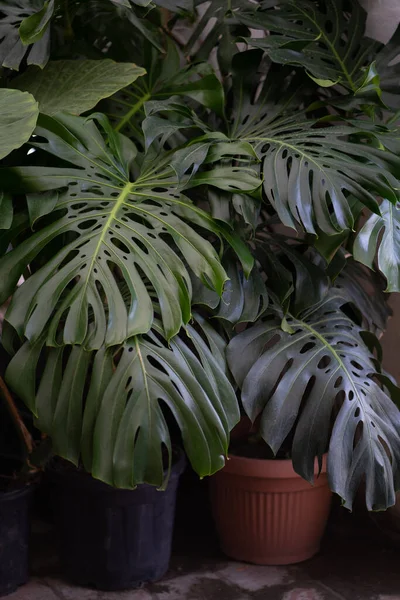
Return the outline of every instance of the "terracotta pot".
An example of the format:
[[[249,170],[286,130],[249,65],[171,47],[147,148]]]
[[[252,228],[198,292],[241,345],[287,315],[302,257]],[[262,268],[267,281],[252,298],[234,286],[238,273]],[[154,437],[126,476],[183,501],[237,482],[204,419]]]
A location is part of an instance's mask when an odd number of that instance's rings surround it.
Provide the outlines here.
[[[227,555],[237,560],[258,564],[271,565],[280,565],[301,562],[310,558],[318,552],[330,510],[331,494],[328,485],[326,471],[326,454],[324,458],[322,471],[313,487],[294,472],[291,460],[270,460],[247,458],[232,455],[224,468],[210,479],[210,483],[213,512],[222,549]],[[316,462],[315,473],[318,474],[318,466]]]

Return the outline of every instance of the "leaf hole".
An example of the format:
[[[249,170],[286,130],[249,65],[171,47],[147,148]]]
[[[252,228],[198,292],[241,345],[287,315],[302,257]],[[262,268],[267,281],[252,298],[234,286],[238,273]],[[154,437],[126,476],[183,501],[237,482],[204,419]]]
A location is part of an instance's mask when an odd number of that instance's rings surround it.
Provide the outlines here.
[[[340,378],[339,376],[335,382],[334,387],[335,388],[340,388],[338,387],[342,384],[343,378],[341,375]]]
[[[304,354],[315,347],[316,344],[312,342],[308,342],[301,348],[300,353],[300,354]]]
[[[317,366],[318,369],[324,369],[330,365],[332,359],[331,358],[329,355],[324,355],[320,360]]]

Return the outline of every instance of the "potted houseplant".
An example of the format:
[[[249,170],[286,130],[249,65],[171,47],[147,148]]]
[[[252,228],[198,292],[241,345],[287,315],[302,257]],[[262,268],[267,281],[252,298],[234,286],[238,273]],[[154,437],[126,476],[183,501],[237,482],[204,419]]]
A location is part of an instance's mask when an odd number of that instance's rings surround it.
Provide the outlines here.
[[[115,62],[123,46],[100,61],[111,40],[135,29],[142,34],[128,52],[143,64],[156,53],[157,69],[161,66],[168,43],[159,25],[139,18],[132,6],[118,2],[103,2],[104,16],[95,3],[40,2],[28,5],[18,2],[2,3],[5,36],[0,45],[7,89],[2,90],[8,112],[1,141],[15,151],[2,162],[2,259],[7,281],[1,291],[2,302],[9,301],[2,332],[2,345],[10,357],[5,378],[34,414],[36,426],[52,441],[53,453],[65,460],[52,462],[49,471],[53,484],[63,570],[74,581],[108,590],[132,587],[161,577],[169,566],[176,488],[185,459],[173,442],[178,441],[195,470],[203,477],[223,467],[230,430],[240,417],[234,391],[226,373],[225,340],[199,316],[192,322],[192,277],[199,278],[220,294],[227,276],[213,243],[217,240],[233,245],[248,273],[253,265],[251,255],[241,238],[191,201],[181,189],[203,185],[203,179],[177,182],[170,152],[155,143],[150,150],[131,122],[138,112],[141,123],[143,102],[134,103],[118,123],[111,123],[104,114],[91,111],[100,101],[125,87],[122,98],[136,96],[136,80],[147,72],[133,63]],[[208,65],[190,68],[179,75],[180,58],[175,48],[169,46],[172,73],[162,94],[167,98],[179,92],[201,107],[223,113],[222,85]],[[252,191],[260,185],[256,173],[228,168],[223,187]],[[193,110],[179,108],[177,131],[196,116]],[[8,125],[17,125],[25,114],[25,123],[16,141],[7,139]],[[219,187],[219,165],[206,171],[211,185]],[[84,44],[93,36],[80,59],[74,60],[77,38]],[[177,159],[195,167],[197,159],[188,148],[186,158],[180,154]],[[17,101],[32,103],[31,112],[23,113]],[[232,147],[221,147],[220,156],[232,156]],[[119,133],[125,125],[133,129],[130,138]],[[24,331],[28,319],[36,332]],[[78,80],[85,83],[78,94]],[[117,95],[109,105],[122,99]]]
[[[330,489],[339,494],[349,509],[360,484],[365,482],[366,503],[369,510],[381,510],[396,502],[399,418],[397,406],[398,390],[382,369],[379,341],[390,312],[383,291],[399,291],[398,260],[392,253],[389,239],[395,240],[389,220],[397,218],[397,201],[383,200],[368,218],[360,205],[349,196],[354,229],[331,235],[320,225],[311,225],[320,207],[307,205],[322,183],[320,199],[327,198],[328,172],[337,159],[335,142],[316,167],[313,142],[304,135],[304,125],[297,130],[290,123],[290,94],[283,98],[287,113],[278,126],[287,131],[277,143],[272,132],[285,86],[274,68],[268,66],[261,85],[249,62],[243,73],[243,121],[235,115],[248,137],[257,140],[260,155],[264,154],[264,188],[274,210],[265,211],[254,225],[253,249],[270,298],[270,306],[255,318],[230,318],[245,294],[239,284],[229,300],[232,312],[220,305],[208,303],[209,314],[242,325],[231,331],[227,352],[228,365],[234,377],[244,412],[255,425],[232,440],[230,458],[225,468],[212,478],[211,493],[215,518],[223,550],[233,558],[261,564],[286,564],[305,560],[317,553],[329,512]],[[364,68],[365,81],[352,81],[356,71],[347,71],[346,60],[351,41],[345,32],[350,23],[358,23],[357,52],[372,43],[363,37],[366,16],[356,3],[340,3],[341,13],[334,18],[330,2],[283,2],[275,10],[260,10],[258,29],[270,30],[248,43],[263,49],[274,62],[305,67],[320,89],[303,89],[304,113],[311,115],[315,109],[329,109],[317,126],[336,121],[344,108],[346,124],[355,117],[364,118],[383,108],[396,107],[398,89],[393,86],[388,97],[385,79],[391,74],[384,61],[398,56],[400,39],[398,30],[385,49],[378,45],[370,45],[372,66]],[[336,69],[336,80],[323,76],[324,52],[331,53],[330,68]],[[387,280],[387,288],[378,277],[355,263],[354,259],[383,272]],[[331,187],[331,204],[325,216],[332,216],[339,204]],[[281,232],[281,223],[297,228],[297,238]],[[323,44],[311,36],[322,31]],[[314,142],[319,145],[319,130],[314,130]],[[380,81],[375,65],[382,65]],[[245,51],[237,60],[244,64]],[[365,105],[355,97],[364,95]],[[250,50],[256,62],[257,50]],[[380,245],[377,236],[384,231]],[[339,40],[340,49],[331,42]],[[304,237],[299,230],[312,234]],[[299,111],[300,103],[291,106]]]
[[[240,418],[235,386],[240,390],[240,402],[251,419],[261,414],[259,433],[275,454],[286,442],[295,472],[310,481],[328,449],[328,485],[350,506],[360,480],[365,479],[368,508],[385,508],[393,503],[399,475],[397,388],[381,370],[374,333],[383,328],[387,313],[382,293],[370,299],[364,285],[374,285],[373,271],[359,269],[354,259],[371,267],[378,249],[376,264],[393,292],[399,290],[397,209],[400,165],[396,117],[388,119],[385,111],[396,108],[397,89],[391,64],[397,53],[397,33],[386,48],[363,37],[365,14],[356,2],[344,2],[213,0],[204,12],[198,2],[108,0],[88,2],[14,2],[1,4],[5,34],[0,46],[6,92],[31,94],[40,105],[36,127],[3,163],[1,177],[5,219],[0,258],[0,302],[12,297],[4,322],[2,344],[10,357],[5,381],[36,415],[36,426],[52,439],[54,453],[76,466],[55,468],[74,499],[73,526],[62,530],[68,548],[66,570],[77,581],[109,588],[125,587],[160,576],[167,566],[173,509],[169,513],[163,565],[139,564],[133,547],[124,557],[91,554],[96,532],[87,527],[85,549],[96,559],[90,568],[70,549],[75,545],[79,508],[99,497],[98,522],[112,512],[111,496],[117,498],[116,546],[127,504],[135,504],[141,489],[159,499],[166,493],[137,486],[166,487],[174,464],[173,440],[180,441],[191,464],[202,477],[223,468],[231,430]],[[156,530],[154,509],[145,519]],[[367,222],[359,227],[361,213]]]

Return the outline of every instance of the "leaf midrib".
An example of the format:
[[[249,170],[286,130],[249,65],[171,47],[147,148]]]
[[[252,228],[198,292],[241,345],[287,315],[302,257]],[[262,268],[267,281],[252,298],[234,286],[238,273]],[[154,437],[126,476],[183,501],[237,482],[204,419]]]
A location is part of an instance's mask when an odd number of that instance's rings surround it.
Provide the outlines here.
[[[364,401],[360,394],[359,395],[358,390],[347,368],[334,348],[320,333],[312,327],[303,321],[298,320],[299,325],[304,328],[317,338],[329,351],[334,357],[337,362],[340,366],[347,378],[360,405],[364,415],[368,413],[367,412]],[[363,419],[364,425],[368,431],[367,439],[372,439],[370,424],[367,419]]]
[[[312,22],[320,33],[321,36],[330,49],[332,53],[337,61],[350,86],[352,91],[355,91],[355,86],[345,64],[341,58],[334,45],[327,36],[323,28],[319,24],[317,20],[309,15],[306,11],[302,10],[300,6],[296,6],[301,14],[306,18]]]
[[[116,218],[116,216],[121,206],[124,202],[126,198],[129,194],[133,183],[127,182],[116,201],[114,206],[110,212],[106,222],[105,223],[100,236],[99,237],[95,250],[92,255],[92,257],[89,268],[88,268],[83,289],[81,296],[82,301],[86,296],[86,292],[92,272],[94,268],[95,263],[101,247],[104,242],[106,234],[111,227],[112,223]]]

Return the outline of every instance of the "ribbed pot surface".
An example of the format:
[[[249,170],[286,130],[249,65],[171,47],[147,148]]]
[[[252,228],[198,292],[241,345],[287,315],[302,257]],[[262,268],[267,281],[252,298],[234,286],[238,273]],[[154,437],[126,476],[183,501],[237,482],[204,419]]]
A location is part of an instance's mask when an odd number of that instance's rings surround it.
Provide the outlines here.
[[[246,458],[231,455],[226,467],[211,478],[211,494],[214,516],[221,543],[222,550],[229,556],[237,560],[266,565],[279,565],[295,563],[309,559],[318,552],[321,538],[324,532],[330,508],[331,494],[328,485],[326,471],[326,455],[324,458],[322,471],[319,477],[317,463],[315,469],[316,476],[314,487],[296,474],[290,460],[270,460]]]

